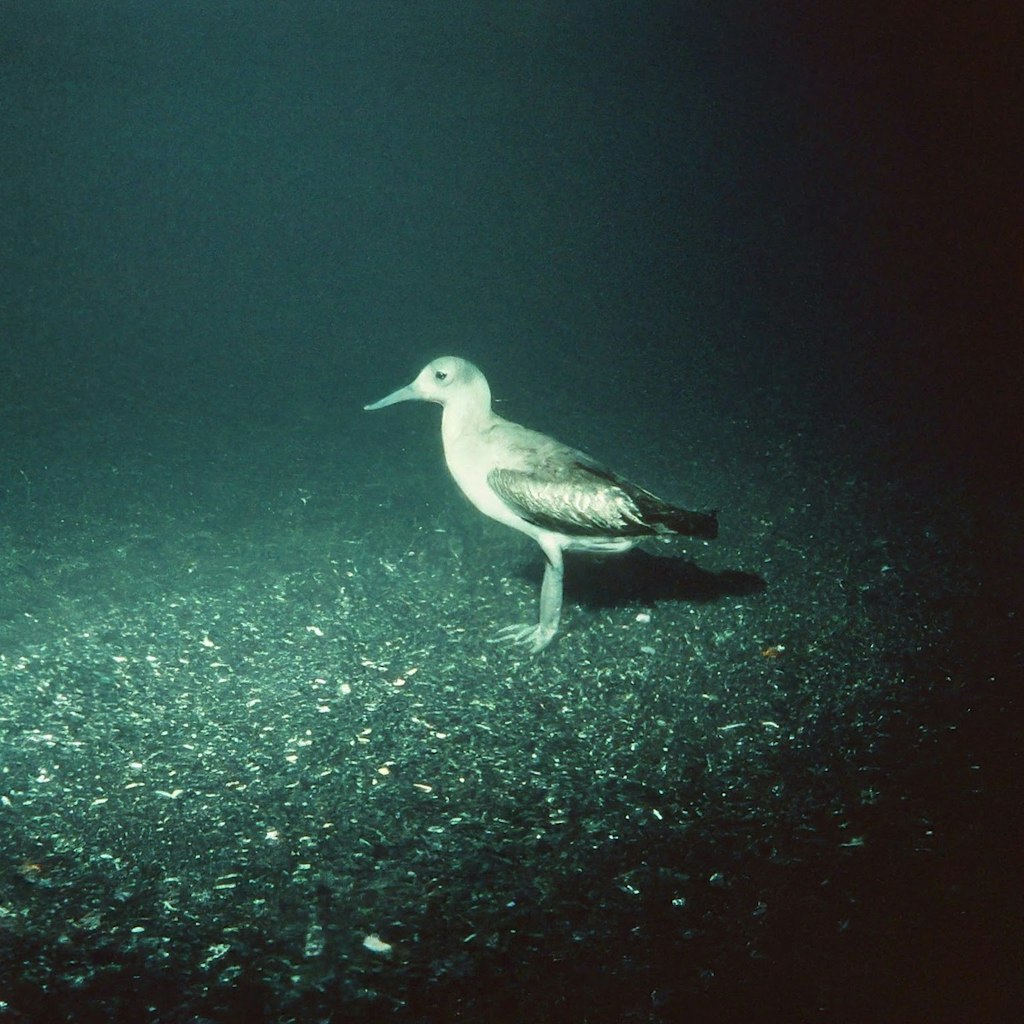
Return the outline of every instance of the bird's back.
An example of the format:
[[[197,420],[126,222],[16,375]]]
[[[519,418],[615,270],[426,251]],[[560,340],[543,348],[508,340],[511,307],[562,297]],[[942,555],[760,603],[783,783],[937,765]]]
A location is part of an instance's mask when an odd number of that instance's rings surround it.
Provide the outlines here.
[[[574,537],[626,538],[665,533],[711,538],[718,534],[715,514],[693,513],[670,504],[621,477],[593,458],[538,432],[495,417],[492,427],[495,456],[486,477],[490,487],[516,515],[536,527]]]

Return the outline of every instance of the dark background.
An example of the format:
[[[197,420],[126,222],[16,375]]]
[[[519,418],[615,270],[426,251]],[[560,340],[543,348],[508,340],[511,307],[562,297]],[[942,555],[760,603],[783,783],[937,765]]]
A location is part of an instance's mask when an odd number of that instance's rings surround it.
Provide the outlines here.
[[[309,402],[349,405],[442,352],[457,351],[526,378],[589,372],[615,390],[607,362],[624,363],[636,392],[669,374],[682,383],[695,364],[766,381],[829,417],[837,393],[861,415],[890,415],[997,476],[1020,452],[1014,402],[1020,380],[1019,26],[1010,5],[719,5],[712,14],[699,4],[48,4],[3,4],[3,379],[5,411],[61,422],[108,412],[136,424],[187,407],[199,414],[231,398],[283,417]],[[653,397],[672,408],[666,386]]]

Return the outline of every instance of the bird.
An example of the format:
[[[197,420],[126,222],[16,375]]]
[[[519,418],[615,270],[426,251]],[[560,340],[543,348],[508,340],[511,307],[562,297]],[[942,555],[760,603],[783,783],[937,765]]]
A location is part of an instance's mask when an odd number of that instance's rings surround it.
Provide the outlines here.
[[[476,365],[461,357],[445,356],[430,361],[411,383],[364,407],[369,412],[407,401],[421,400],[442,406],[441,430],[445,459],[452,478],[471,503],[483,514],[534,539],[546,557],[537,623],[510,625],[498,631],[495,641],[524,646],[533,655],[545,649],[558,632],[563,600],[564,552],[624,552],[646,537],[680,535],[709,540],[718,535],[717,511],[695,513],[671,504],[611,471],[597,460],[542,433],[502,418],[492,410],[491,391],[486,377]]]

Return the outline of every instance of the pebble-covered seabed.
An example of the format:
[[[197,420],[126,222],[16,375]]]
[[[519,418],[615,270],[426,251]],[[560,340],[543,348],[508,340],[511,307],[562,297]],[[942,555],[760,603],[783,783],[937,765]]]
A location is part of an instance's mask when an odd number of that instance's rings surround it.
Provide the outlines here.
[[[744,423],[713,423],[698,445],[639,451],[616,467],[682,502],[721,509],[721,539],[569,564],[564,629],[538,658],[487,642],[497,627],[536,615],[541,555],[530,542],[481,518],[455,493],[434,444],[396,450],[395,438],[436,430],[432,411],[408,409],[357,457],[331,445],[328,422],[213,439],[144,452],[90,435],[44,466],[25,460],[5,473],[0,631],[0,1021],[305,1022],[657,1022],[689,1019],[908,1020],[998,1019],[1015,986],[1010,942],[1018,927],[1010,727],[998,728],[1013,634],[997,599],[980,584],[974,518],[955,486],[881,437],[750,432]]]

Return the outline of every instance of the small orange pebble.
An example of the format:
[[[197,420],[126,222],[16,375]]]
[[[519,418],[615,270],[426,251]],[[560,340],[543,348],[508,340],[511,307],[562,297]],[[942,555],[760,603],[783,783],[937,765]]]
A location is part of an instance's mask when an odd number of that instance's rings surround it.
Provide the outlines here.
[[[776,658],[780,657],[785,648],[780,645],[772,645],[765,648],[761,651],[763,657],[768,658]]]

